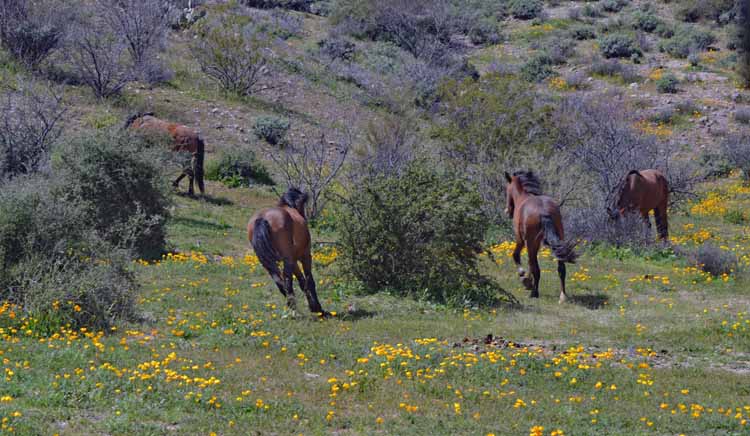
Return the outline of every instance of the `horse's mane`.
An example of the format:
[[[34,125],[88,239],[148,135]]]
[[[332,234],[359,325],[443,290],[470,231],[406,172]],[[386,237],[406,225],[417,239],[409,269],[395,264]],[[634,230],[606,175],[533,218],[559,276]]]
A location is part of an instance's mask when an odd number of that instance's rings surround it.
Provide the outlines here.
[[[513,176],[518,178],[519,182],[523,188],[526,193],[533,195],[542,195],[541,187],[541,183],[538,177],[531,171],[518,171],[513,174]]]
[[[147,116],[154,116],[154,112],[149,112],[141,113],[139,112],[132,115],[127,118],[124,124],[123,129],[125,129],[129,128],[136,119],[141,118]]]
[[[279,206],[281,207],[285,206],[293,208],[298,209],[302,208],[305,204],[308,198],[307,194],[294,187],[290,187],[287,192],[282,195],[279,201]]]

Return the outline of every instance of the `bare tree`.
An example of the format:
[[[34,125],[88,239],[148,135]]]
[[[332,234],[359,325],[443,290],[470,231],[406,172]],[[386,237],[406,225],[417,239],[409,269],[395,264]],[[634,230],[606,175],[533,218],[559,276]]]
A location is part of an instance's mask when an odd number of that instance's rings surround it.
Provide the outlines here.
[[[107,98],[119,94],[123,87],[133,79],[133,64],[128,58],[127,53],[128,45],[125,39],[111,30],[106,22],[96,17],[79,17],[80,21],[72,32],[68,47],[70,58],[80,80],[91,88],[96,96],[100,98]]]
[[[63,34],[63,28],[66,18],[60,18],[60,9],[62,5],[43,0],[0,0],[0,43],[12,56],[31,69],[36,68],[39,64],[59,47]]]
[[[157,52],[163,47],[168,28],[172,15],[175,11],[170,2],[163,0],[98,0],[102,16],[114,33],[124,38],[127,43],[127,47],[136,70],[143,80],[151,81],[150,72],[156,69],[155,60]]]
[[[307,217],[312,220],[319,216],[325,205],[325,194],[339,174],[346,161],[352,146],[352,138],[350,132],[345,132],[342,139],[337,142],[327,140],[326,136],[322,134],[316,138],[297,144],[287,144],[280,153],[277,149],[269,151],[269,155],[284,178],[288,186],[296,186],[309,194],[310,198],[307,204]]]
[[[355,181],[363,176],[386,175],[398,175],[407,164],[413,159],[417,144],[416,129],[413,120],[407,117],[394,115],[385,117],[382,121],[373,121],[367,126],[365,140],[362,148],[354,152],[354,164],[355,168],[350,175]]]
[[[223,20],[209,25],[194,48],[196,56],[202,71],[221,86],[226,91],[243,96],[250,95],[254,92],[261,79],[267,72],[267,60],[264,50],[268,48],[270,42],[268,37],[252,25],[244,25],[233,18],[224,17]]]
[[[49,156],[50,149],[61,133],[59,122],[65,112],[61,94],[56,90],[48,86],[25,81],[18,79],[15,88],[0,89],[0,181],[24,174],[36,172],[45,165]]]

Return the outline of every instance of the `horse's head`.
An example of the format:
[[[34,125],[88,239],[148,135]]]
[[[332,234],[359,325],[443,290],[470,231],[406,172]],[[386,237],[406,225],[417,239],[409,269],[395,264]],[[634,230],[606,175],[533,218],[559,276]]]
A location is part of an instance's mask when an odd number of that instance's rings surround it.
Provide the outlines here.
[[[147,116],[154,116],[154,112],[148,112],[144,113],[138,112],[128,117],[125,122],[123,127],[122,128],[123,130],[127,129],[138,119]]]
[[[284,206],[296,209],[304,218],[305,215],[305,205],[309,197],[307,193],[302,192],[302,191],[295,187],[290,187],[287,192],[283,194],[279,202],[279,206]]]
[[[629,210],[633,208],[631,196],[631,177],[642,177],[638,171],[633,170],[628,173],[626,177],[620,181],[611,194],[608,203],[607,210],[609,217],[613,220],[617,220]]]
[[[507,182],[506,187],[506,205],[505,212],[509,218],[512,218],[514,214],[515,205],[514,201],[514,197],[513,193],[514,187],[513,188],[514,180],[513,182],[514,177],[507,172],[504,173]]]
[[[506,208],[506,213],[512,218],[514,213],[516,198],[521,195],[542,195],[541,187],[541,183],[537,176],[531,171],[519,171],[512,174],[512,176],[507,172],[504,173],[507,182],[506,189],[506,199],[507,203]]]

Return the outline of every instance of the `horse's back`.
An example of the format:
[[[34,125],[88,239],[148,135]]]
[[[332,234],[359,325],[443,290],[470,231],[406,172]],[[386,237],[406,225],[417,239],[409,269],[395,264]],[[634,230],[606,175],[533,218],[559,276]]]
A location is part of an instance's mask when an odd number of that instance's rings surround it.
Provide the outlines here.
[[[638,191],[643,197],[642,201],[650,207],[653,203],[654,207],[668,201],[669,191],[668,181],[661,171],[654,169],[639,170],[640,177],[635,178],[634,180],[639,186],[640,184]]]
[[[200,138],[196,131],[191,128],[184,125],[168,122],[149,115],[138,119],[131,125],[135,129],[167,134],[173,139],[173,151],[183,151],[196,152],[200,141]]]

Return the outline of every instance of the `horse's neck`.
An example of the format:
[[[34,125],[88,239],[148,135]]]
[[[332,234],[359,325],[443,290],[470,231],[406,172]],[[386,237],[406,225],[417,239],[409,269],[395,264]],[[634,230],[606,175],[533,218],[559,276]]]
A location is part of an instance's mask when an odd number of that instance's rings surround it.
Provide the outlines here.
[[[299,217],[302,221],[306,222],[306,218],[305,214],[300,212],[300,211],[295,208],[289,206],[285,206],[283,207],[291,216],[295,217]]]
[[[531,194],[521,190],[519,190],[513,195],[514,203],[518,206],[519,206],[529,198],[531,197]]]

